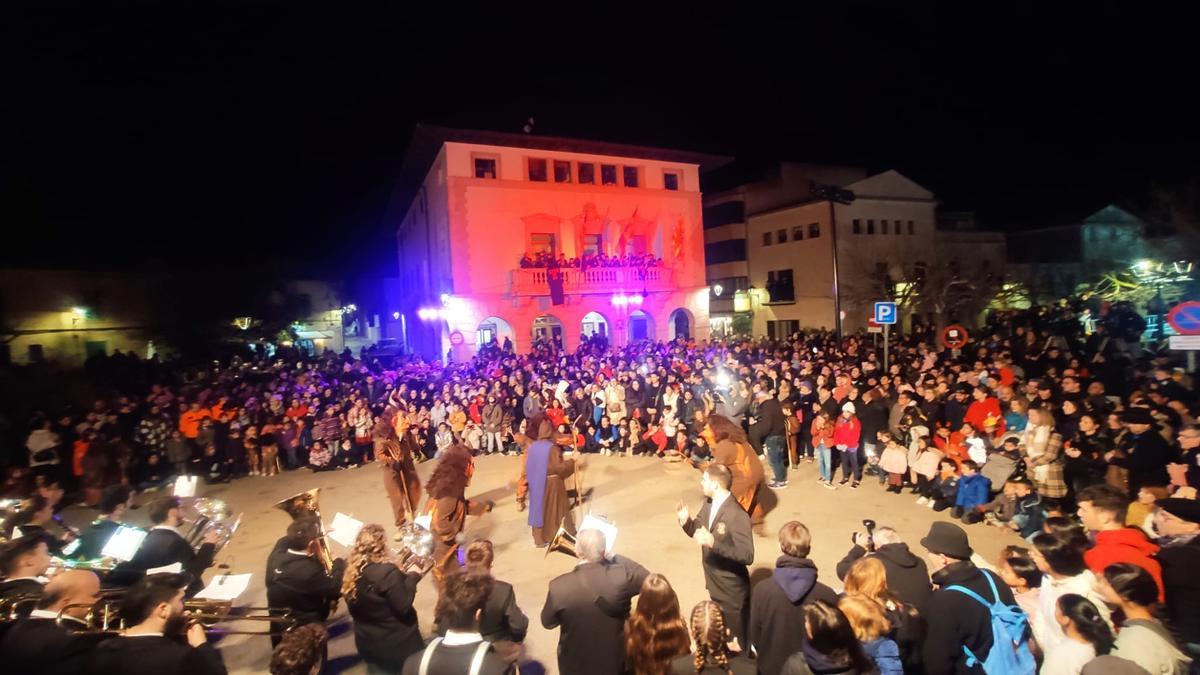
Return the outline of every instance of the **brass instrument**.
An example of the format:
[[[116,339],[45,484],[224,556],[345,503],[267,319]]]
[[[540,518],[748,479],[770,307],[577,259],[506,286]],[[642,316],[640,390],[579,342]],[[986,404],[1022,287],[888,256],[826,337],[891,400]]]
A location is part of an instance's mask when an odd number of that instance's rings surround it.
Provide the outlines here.
[[[578,557],[575,549],[576,537],[567,531],[565,526],[561,525],[545,549],[544,558],[548,556],[551,551],[561,551],[573,557]]]
[[[294,519],[309,516],[316,517],[321,533],[321,537],[317,539],[318,547],[318,557],[327,574],[331,573],[333,566],[333,559],[327,539],[319,508],[319,497],[320,487],[296,494],[279,502],[274,506],[286,512]]]
[[[194,550],[203,545],[206,535],[211,531],[217,533],[216,550],[221,550],[230,540],[240,524],[240,516],[231,523],[229,522],[233,515],[232,509],[222,500],[211,498],[201,498],[195,497],[181,499],[181,511],[184,522],[192,522],[184,537]]]
[[[0,544],[9,540],[7,534],[11,529],[11,521],[21,509],[24,500],[13,498],[11,499],[0,499]]]
[[[288,610],[266,607],[250,607],[238,608],[235,614],[231,601],[190,600],[183,603],[190,624],[200,624],[208,634],[232,635],[279,635],[294,629],[300,623]],[[120,614],[120,604],[123,599],[123,593],[119,592],[104,597],[95,603],[66,605],[58,614],[55,622],[61,626],[69,610],[87,607],[88,611],[82,619],[88,626],[87,633],[98,633],[119,634],[127,628]],[[271,626],[264,630],[231,629],[219,626],[220,623],[250,622],[276,624],[283,627]]]
[[[52,557],[50,565],[51,568],[61,570],[86,570],[95,572],[102,577],[113,570],[121,561],[114,558],[104,556],[87,560]]]
[[[393,562],[401,572],[419,571],[422,575],[428,572],[434,565],[433,553],[435,545],[433,534],[427,529],[415,523],[409,522],[399,527],[400,541],[400,547],[392,550],[393,556]]]
[[[8,622],[15,621],[29,614],[32,610],[36,608],[37,603],[41,600],[43,594],[39,593],[28,593],[0,599],[0,622]]]

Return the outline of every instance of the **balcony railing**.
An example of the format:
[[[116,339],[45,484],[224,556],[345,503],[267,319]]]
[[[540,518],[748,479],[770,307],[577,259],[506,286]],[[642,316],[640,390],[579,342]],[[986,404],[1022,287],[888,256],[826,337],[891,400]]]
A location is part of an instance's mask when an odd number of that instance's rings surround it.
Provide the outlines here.
[[[581,270],[577,268],[559,268],[563,281],[563,289],[565,294],[577,294],[625,292],[675,290],[671,268],[661,267],[638,268],[634,267],[598,267]],[[513,281],[512,294],[520,296],[550,295],[548,276],[551,270],[541,268],[513,270],[512,277]]]

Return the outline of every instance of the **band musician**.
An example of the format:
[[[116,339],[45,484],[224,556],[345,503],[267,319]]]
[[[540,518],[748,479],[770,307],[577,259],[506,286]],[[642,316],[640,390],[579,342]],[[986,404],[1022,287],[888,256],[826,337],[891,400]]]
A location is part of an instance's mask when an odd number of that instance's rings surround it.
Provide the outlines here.
[[[274,610],[287,610],[299,624],[325,623],[340,595],[346,564],[345,559],[335,559],[331,569],[327,571],[318,556],[319,540],[322,535],[320,522],[313,516],[301,516],[290,523],[286,535],[268,557],[265,579],[269,606]],[[279,645],[285,624],[272,622],[272,647]]]
[[[218,532],[210,530],[205,533],[201,544],[195,551],[179,530],[184,522],[180,512],[181,503],[178,497],[166,496],[158,499],[150,505],[149,516],[153,526],[131,560],[116,567],[108,579],[110,584],[122,586],[131,585],[144,575],[147,570],[180,563],[183,574],[188,575],[191,580],[187,588],[187,597],[191,597],[203,589],[202,573],[214,564]]]

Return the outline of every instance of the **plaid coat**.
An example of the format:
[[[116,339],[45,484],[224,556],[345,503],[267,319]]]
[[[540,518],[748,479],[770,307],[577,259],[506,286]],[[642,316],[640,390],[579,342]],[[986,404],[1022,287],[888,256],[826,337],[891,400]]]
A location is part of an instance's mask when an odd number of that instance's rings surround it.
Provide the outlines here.
[[[1051,432],[1044,451],[1040,455],[1026,458],[1029,476],[1034,483],[1037,492],[1041,497],[1060,498],[1067,496],[1068,487],[1065,481],[1064,470],[1064,458],[1062,454],[1063,437],[1058,432]]]

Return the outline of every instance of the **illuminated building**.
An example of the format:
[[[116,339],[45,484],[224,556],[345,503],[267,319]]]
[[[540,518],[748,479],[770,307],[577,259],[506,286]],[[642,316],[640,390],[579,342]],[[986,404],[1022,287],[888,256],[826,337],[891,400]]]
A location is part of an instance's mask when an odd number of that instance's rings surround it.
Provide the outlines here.
[[[468,358],[491,339],[512,341],[517,352],[528,351],[537,338],[556,339],[573,351],[587,335],[602,334],[618,345],[642,339],[669,340],[681,335],[702,339],[708,336],[708,291],[705,281],[700,172],[728,160],[696,153],[571,139],[417,126],[387,218],[397,237],[399,277],[398,307],[391,307],[389,335],[401,334],[409,350],[431,358],[442,358],[450,351],[456,360]],[[522,266],[522,258],[541,254],[573,260],[588,255],[647,257],[662,261],[647,265],[570,265],[556,269]]]

